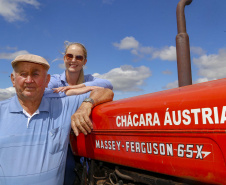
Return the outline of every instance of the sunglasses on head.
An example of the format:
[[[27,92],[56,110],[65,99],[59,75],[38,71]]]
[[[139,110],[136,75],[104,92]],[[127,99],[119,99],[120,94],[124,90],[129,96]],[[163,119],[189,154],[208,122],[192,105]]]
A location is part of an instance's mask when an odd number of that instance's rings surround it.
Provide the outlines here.
[[[67,62],[68,61],[72,61],[74,57],[77,61],[83,61],[84,57],[81,55],[65,54],[67,55],[65,55],[66,57]]]

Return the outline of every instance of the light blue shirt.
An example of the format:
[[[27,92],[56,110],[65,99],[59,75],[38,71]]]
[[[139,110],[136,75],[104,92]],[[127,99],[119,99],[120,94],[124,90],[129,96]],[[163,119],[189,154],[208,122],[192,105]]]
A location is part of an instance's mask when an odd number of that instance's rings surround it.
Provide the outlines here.
[[[76,96],[70,96],[62,98],[55,98],[43,97],[38,110],[34,115],[29,118],[24,112],[18,100],[17,95],[0,103],[0,185],[63,185],[66,158],[69,139],[69,132],[71,128],[71,116],[77,109],[85,98],[89,97],[90,92],[85,94]]]
[[[105,79],[96,78],[89,74],[88,75],[84,75],[84,84],[87,86],[97,86],[111,89],[112,91],[113,87],[111,83],[111,82]],[[66,80],[66,76],[65,71],[61,74],[57,74],[51,75],[51,78],[49,83],[48,86],[49,89],[65,86],[69,86],[69,85]]]

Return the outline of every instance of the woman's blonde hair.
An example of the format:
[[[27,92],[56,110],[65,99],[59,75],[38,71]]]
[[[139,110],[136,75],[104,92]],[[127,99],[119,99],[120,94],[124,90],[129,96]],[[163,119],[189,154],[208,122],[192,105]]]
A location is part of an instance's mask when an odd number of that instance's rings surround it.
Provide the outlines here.
[[[65,54],[66,54],[68,48],[72,45],[76,45],[81,47],[84,53],[84,58],[87,59],[87,51],[84,45],[80,43],[74,42],[65,41],[64,43],[65,49],[64,55]],[[77,84],[81,84],[84,83],[84,72],[83,67],[80,72],[79,77],[77,83]]]

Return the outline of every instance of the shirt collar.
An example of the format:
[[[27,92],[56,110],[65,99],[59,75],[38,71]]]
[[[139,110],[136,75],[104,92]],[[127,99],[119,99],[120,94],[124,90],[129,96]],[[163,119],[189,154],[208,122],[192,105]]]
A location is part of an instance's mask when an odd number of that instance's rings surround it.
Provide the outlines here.
[[[23,113],[30,119],[35,115],[40,113],[39,109],[36,110],[33,114],[34,115],[29,115],[31,114],[27,113],[27,111],[23,109]],[[28,121],[29,123],[29,120]]]
[[[23,109],[19,102],[17,95],[13,96],[15,97],[12,97],[9,107],[9,111],[12,112],[23,112]],[[40,105],[38,109],[40,112],[45,111],[45,112],[49,112],[50,106],[49,102],[47,98],[43,97],[41,101]]]

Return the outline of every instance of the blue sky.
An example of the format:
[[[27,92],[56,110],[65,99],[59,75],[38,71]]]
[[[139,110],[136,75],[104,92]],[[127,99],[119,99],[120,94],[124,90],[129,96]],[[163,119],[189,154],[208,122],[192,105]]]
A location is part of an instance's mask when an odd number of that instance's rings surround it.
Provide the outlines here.
[[[36,54],[45,57],[49,62],[51,66],[49,74],[63,73],[63,61],[64,41],[79,42],[84,44],[88,51],[88,61],[85,70],[85,74],[93,74],[98,77],[109,79],[114,86],[115,100],[164,90],[177,87],[177,74],[175,40],[177,34],[176,15],[176,8],[179,0],[42,0],[0,0],[0,78],[0,101],[13,95],[14,91],[9,77],[12,71],[11,62],[17,55],[29,53]],[[198,83],[222,78],[226,78],[226,13],[225,9],[226,5],[226,0],[193,0],[190,6],[186,6],[185,11],[187,27],[187,32],[190,38],[191,56],[193,83]]]

